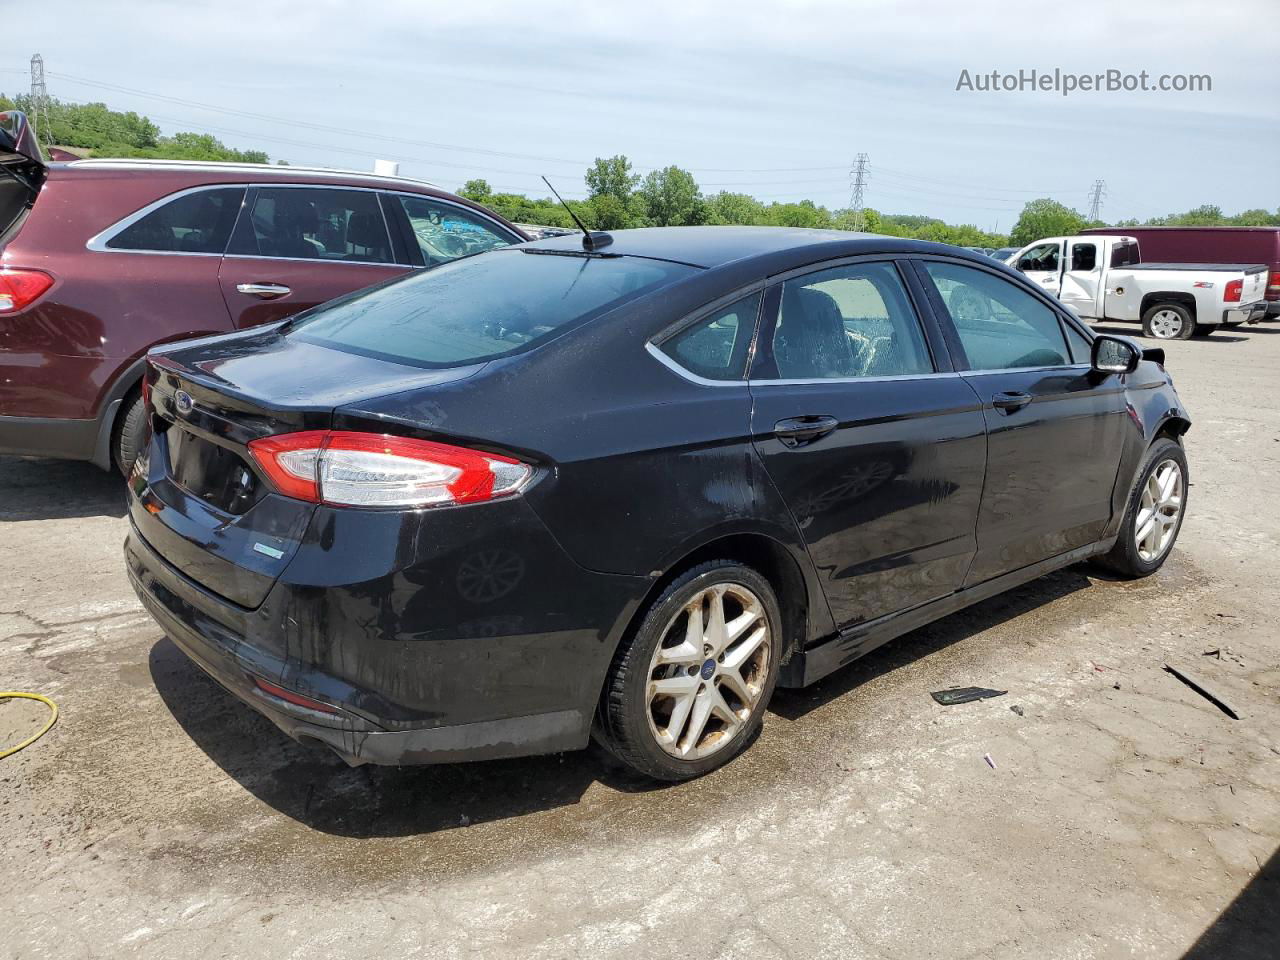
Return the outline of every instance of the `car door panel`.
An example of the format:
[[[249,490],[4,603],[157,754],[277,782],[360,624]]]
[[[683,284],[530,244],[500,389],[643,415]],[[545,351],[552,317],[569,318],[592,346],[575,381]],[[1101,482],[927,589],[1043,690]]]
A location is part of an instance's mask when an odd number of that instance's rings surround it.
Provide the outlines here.
[[[407,273],[411,268],[406,264],[397,263],[377,191],[328,186],[274,185],[250,188],[226,254],[220,263],[218,280],[222,295],[235,327],[244,328],[274,322],[334,298]]]
[[[939,258],[916,261],[940,322],[950,326],[949,340],[957,345],[957,364],[965,368],[963,377],[979,398],[986,425],[988,455],[982,502],[977,524],[977,551],[964,585],[968,586],[1089,544],[1102,537],[1113,514],[1112,500],[1123,442],[1125,407],[1121,378],[1096,375],[1087,364],[1075,362],[1064,331],[1068,322],[1052,304],[1016,281],[986,267]],[[1086,339],[1080,331],[1073,331],[1076,342]]]
[[[1082,317],[1100,317],[1102,266],[1098,243],[1090,241],[1082,241],[1070,244],[1070,257],[1062,276],[1059,299]]]
[[[800,275],[770,289],[751,378],[753,442],[771,479],[791,511],[828,598],[836,624],[843,627],[895,613],[959,589],[976,550],[975,528],[986,458],[985,424],[977,397],[960,376],[936,367],[950,368],[942,343],[919,309],[911,277],[904,287],[895,266],[872,262],[845,265]],[[831,327],[838,318],[856,348],[851,359],[839,337],[803,337],[792,316],[820,317]],[[796,378],[809,364],[816,376]]]

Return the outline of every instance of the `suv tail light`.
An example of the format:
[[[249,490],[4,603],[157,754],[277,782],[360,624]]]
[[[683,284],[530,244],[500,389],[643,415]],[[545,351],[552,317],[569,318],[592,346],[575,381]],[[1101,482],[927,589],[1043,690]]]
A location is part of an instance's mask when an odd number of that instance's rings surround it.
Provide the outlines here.
[[[1224,302],[1240,302],[1243,289],[1243,279],[1237,279],[1228,282],[1225,289]]]
[[[0,269],[0,314],[17,312],[23,310],[47,291],[53,284],[53,277],[39,270]]]
[[[1280,291],[1280,271],[1275,271],[1270,274],[1269,285],[1269,289],[1273,290]]]
[[[331,431],[309,431],[255,439],[248,444],[248,450],[280,493],[307,501],[350,506],[381,507],[422,507],[487,501],[519,493],[532,474],[532,467],[518,460],[436,442],[370,433]]]

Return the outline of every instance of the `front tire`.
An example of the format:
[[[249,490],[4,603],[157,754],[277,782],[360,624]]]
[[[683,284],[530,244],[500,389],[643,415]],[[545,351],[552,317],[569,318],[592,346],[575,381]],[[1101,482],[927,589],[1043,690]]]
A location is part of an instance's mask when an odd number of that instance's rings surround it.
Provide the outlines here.
[[[1155,339],[1174,340],[1188,340],[1195,334],[1197,324],[1190,310],[1178,303],[1159,303],[1150,307],[1143,315],[1142,322],[1144,335]]]
[[[1099,560],[1100,564],[1125,577],[1138,578],[1150,575],[1162,566],[1172,549],[1178,535],[1185,513],[1189,475],[1185,454],[1180,444],[1168,438],[1161,438],[1152,445],[1130,496],[1117,541],[1111,550]]]
[[[700,564],[676,578],[649,607],[635,633],[621,644],[608,673],[601,708],[601,736],[613,755],[637,771],[658,780],[681,781],[701,776],[727,763],[744,750],[758,733],[777,678],[784,643],[777,597],[768,581],[753,569],[725,559]]]

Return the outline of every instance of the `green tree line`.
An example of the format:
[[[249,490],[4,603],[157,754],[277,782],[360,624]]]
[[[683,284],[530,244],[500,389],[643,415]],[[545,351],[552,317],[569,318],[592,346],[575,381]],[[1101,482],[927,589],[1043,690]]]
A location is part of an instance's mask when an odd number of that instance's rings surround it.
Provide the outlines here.
[[[674,165],[640,175],[625,155],[597,158],[584,174],[587,200],[571,202],[576,213],[592,230],[650,226],[728,224],[861,230],[884,235],[980,247],[1022,246],[1044,236],[1071,235],[1086,227],[1104,225],[1051,198],[1040,198],[1027,203],[1009,235],[986,231],[972,224],[953,225],[929,216],[891,214],[868,208],[859,213],[849,208],[830,209],[808,200],[766,203],[743,192],[704,193],[690,172]],[[234,149],[207,133],[182,132],[162,137],[158,126],[145,116],[112,110],[103,103],[76,104],[52,99],[48,101],[49,129],[40,131],[42,142],[72,148],[100,157],[131,157],[269,163],[266,151]],[[468,180],[457,192],[514,221],[572,228],[572,220],[555,198],[494,191],[484,179]],[[1234,215],[1225,215],[1219,206],[1209,204],[1141,222],[1132,218],[1114,223],[1117,228],[1145,225],[1201,225],[1280,226],[1280,210],[1251,209]],[[29,95],[0,96],[0,110],[18,109],[33,114]]]

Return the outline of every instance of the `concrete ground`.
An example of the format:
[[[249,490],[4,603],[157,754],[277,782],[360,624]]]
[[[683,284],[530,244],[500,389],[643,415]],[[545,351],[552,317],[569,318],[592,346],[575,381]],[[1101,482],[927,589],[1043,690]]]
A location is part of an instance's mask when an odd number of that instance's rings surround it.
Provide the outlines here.
[[[1280,323],[1168,346],[1170,368],[1196,423],[1187,441],[1193,481],[1182,539],[1165,570],[1144,582],[1115,582],[1073,567],[907,636],[806,692],[779,691],[758,744],[724,771],[684,786],[654,788],[614,767],[597,752],[466,766],[355,770],[292,743],[197,672],[137,606],[122,571],[123,510],[120,482],[84,465],[0,459],[0,687],[46,692],[63,712],[51,734],[0,764],[0,955],[7,957],[549,957],[1234,958],[1280,956],[1280,652],[1276,623],[1280,515],[1272,499],[1280,465]],[[41,721],[40,705],[12,700],[0,707],[0,743],[13,743]],[[968,683],[1009,690],[1005,697],[943,709],[928,691]],[[1219,691],[1241,716],[1234,721],[1161,668],[1182,663]]]

